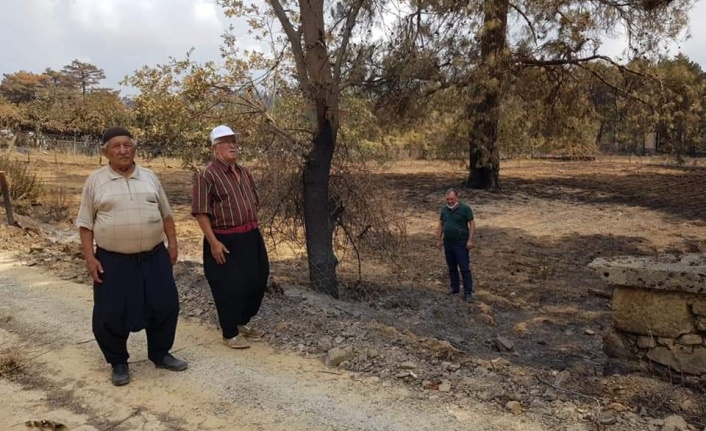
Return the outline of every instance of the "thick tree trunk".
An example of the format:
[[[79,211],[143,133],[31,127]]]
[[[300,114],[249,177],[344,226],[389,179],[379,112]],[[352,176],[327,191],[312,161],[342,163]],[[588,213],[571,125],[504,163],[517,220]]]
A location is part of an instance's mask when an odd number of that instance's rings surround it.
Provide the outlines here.
[[[310,283],[314,290],[335,297],[339,296],[336,272],[337,259],[333,251],[333,232],[337,216],[329,206],[329,185],[331,164],[335,148],[338,128],[338,86],[333,80],[329,54],[326,48],[324,10],[324,0],[299,0],[302,22],[301,31],[304,47],[299,67],[304,88],[304,93],[307,97],[314,131],[312,150],[308,154],[304,169],[304,193],[305,227]]]
[[[319,118],[319,126],[313,142],[313,147],[307,158],[303,177],[306,243],[308,256],[309,274],[311,286],[315,291],[327,294],[335,298],[339,297],[336,269],[338,261],[333,251],[333,233],[335,222],[328,204],[329,200],[329,188],[330,170],[336,139],[336,131],[327,118]]]
[[[506,46],[507,30],[507,18],[509,10],[509,0],[484,0],[484,25],[480,39],[481,51],[481,63],[478,69],[478,79],[473,93],[473,97],[467,108],[467,113],[472,127],[469,136],[469,176],[466,182],[467,187],[492,191],[500,191],[499,174],[500,165],[497,143],[500,118],[501,91],[503,78],[503,57]]]

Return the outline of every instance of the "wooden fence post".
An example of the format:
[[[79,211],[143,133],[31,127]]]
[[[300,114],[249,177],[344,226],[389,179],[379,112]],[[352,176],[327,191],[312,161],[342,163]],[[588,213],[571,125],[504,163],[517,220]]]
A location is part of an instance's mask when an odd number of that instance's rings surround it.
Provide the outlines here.
[[[10,199],[9,189],[6,177],[4,171],[0,171],[0,187],[2,194],[5,208],[8,222],[9,225],[14,226],[16,225],[14,218],[12,205]]]

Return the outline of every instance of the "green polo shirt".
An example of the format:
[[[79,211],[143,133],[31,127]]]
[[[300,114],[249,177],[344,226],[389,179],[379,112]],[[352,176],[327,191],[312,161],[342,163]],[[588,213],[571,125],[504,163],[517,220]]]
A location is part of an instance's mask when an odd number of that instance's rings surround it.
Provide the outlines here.
[[[458,205],[453,210],[449,209],[447,205],[443,206],[440,213],[440,220],[443,224],[443,238],[445,243],[466,243],[469,239],[469,228],[468,223],[474,219],[472,209],[466,204],[458,201]]]

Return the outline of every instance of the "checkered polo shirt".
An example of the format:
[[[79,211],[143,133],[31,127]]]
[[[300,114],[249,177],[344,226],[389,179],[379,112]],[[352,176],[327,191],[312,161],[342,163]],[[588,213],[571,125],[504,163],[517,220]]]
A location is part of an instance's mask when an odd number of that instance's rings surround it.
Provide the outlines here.
[[[164,190],[155,174],[150,170],[136,165],[131,177],[126,178],[106,166],[92,173],[84,184],[80,208],[75,224],[93,231],[95,243],[99,247],[109,251],[127,254],[132,254],[151,250],[164,240],[164,231],[163,220],[174,216]]]

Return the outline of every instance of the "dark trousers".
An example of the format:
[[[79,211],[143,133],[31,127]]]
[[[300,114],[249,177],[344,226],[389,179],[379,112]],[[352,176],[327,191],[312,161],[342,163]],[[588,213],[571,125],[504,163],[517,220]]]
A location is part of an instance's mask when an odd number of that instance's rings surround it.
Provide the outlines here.
[[[258,228],[245,233],[227,234],[216,234],[217,239],[222,242],[229,251],[224,264],[218,264],[212,256],[209,243],[204,239],[203,249],[204,271],[212,293],[216,307],[222,332],[224,338],[231,338],[237,336],[239,332],[237,326],[247,324],[259,311],[265,292],[269,275],[269,265],[267,253],[263,239]]]
[[[466,295],[472,294],[473,288],[473,281],[470,269],[470,255],[465,242],[458,243],[444,243],[444,249],[450,280],[451,291],[455,293],[459,292],[460,285],[459,270],[463,281],[464,293]]]
[[[103,266],[102,283],[94,283],[93,333],[107,362],[113,365],[127,363],[129,356],[127,349],[127,340],[130,332],[146,329],[149,359],[155,362],[160,362],[172,347],[174,342],[179,310],[178,294],[172,270],[169,254],[163,243],[151,251],[137,254],[124,254],[106,251],[100,248],[96,249],[96,256]]]

